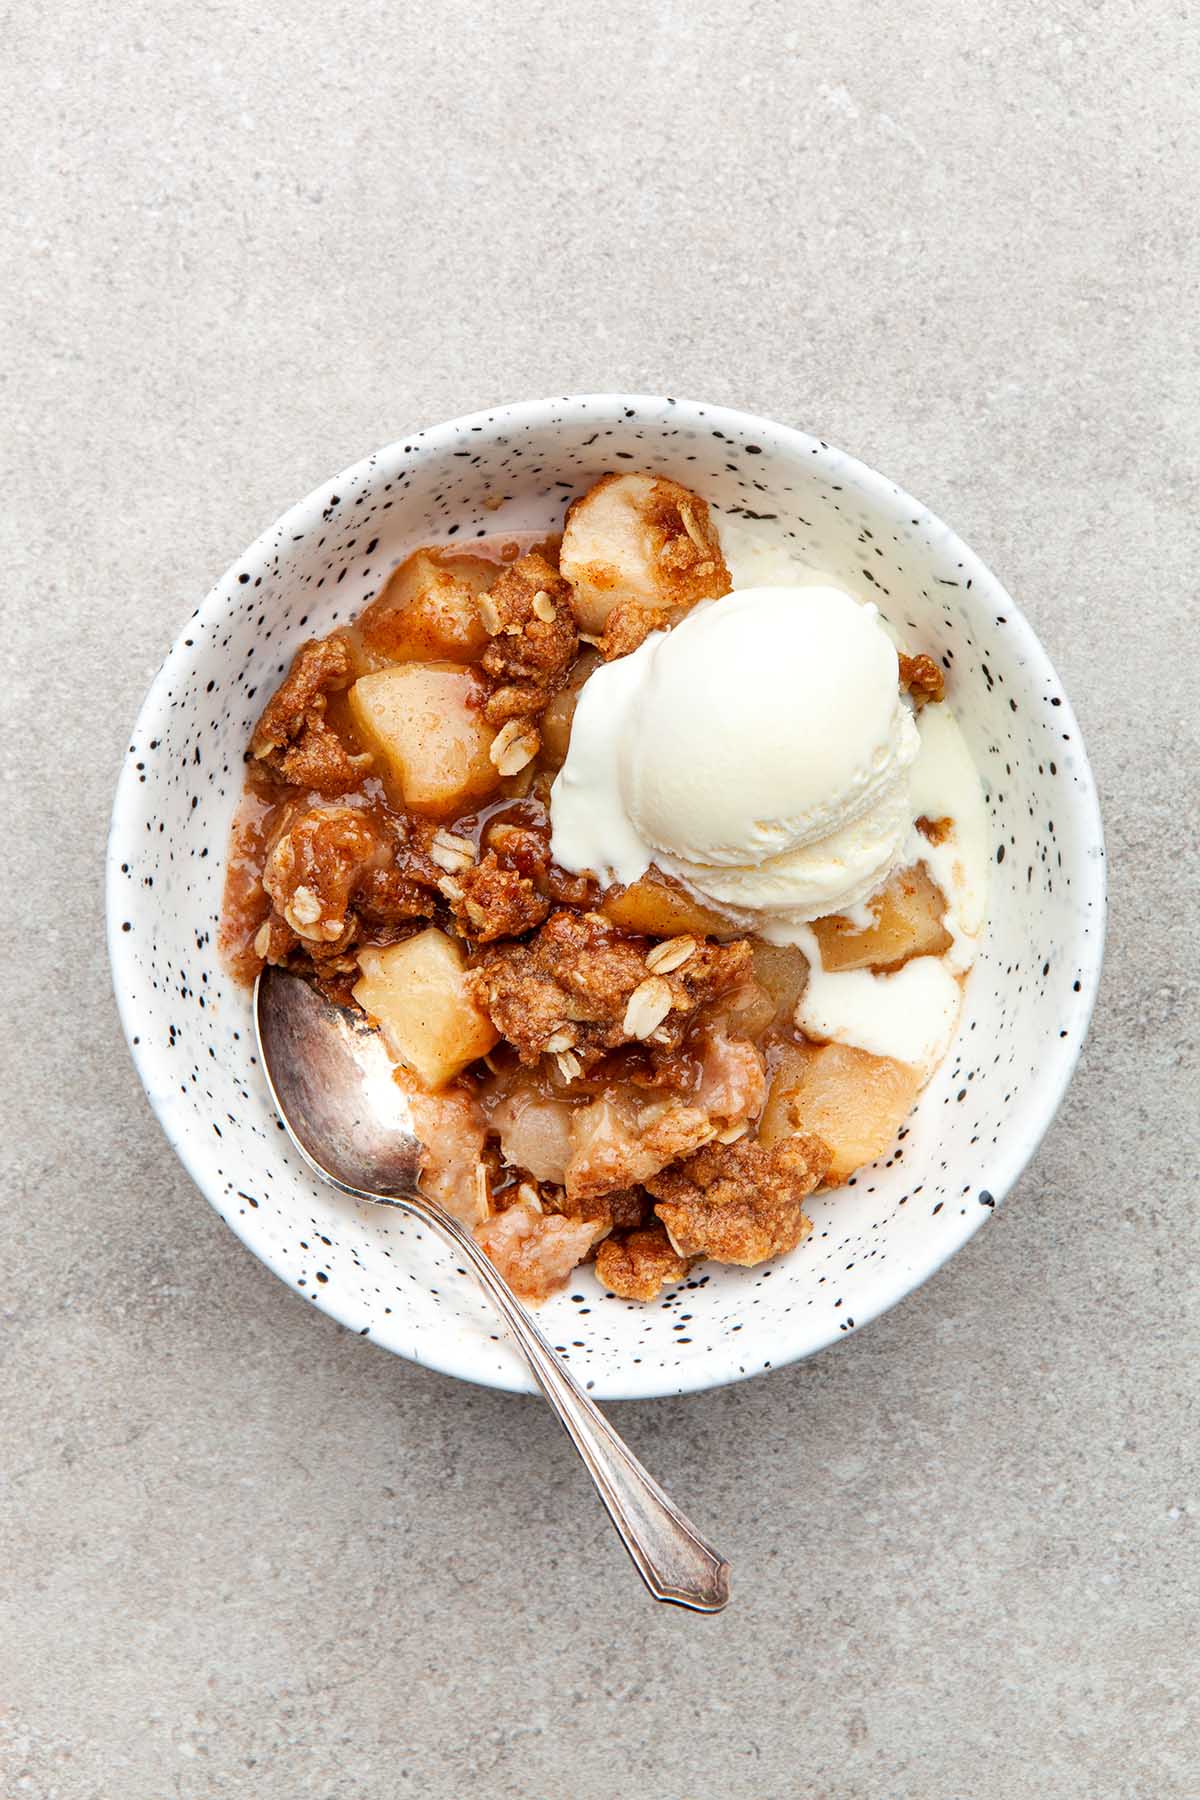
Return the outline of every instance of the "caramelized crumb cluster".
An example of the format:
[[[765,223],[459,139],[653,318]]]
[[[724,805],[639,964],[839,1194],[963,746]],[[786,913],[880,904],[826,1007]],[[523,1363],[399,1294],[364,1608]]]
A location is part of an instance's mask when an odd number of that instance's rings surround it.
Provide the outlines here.
[[[451,907],[463,935],[483,945],[504,938],[517,938],[538,926],[546,918],[552,903],[547,895],[538,891],[532,879],[501,859],[496,850],[489,850],[481,862],[470,864],[458,874],[452,890],[443,884],[450,891]]]
[[[626,601],[615,606],[610,614],[603,633],[595,642],[605,662],[613,660],[636,651],[651,633],[668,629],[671,621],[671,615],[669,611],[648,606],[636,601]]]
[[[689,1260],[675,1250],[662,1224],[656,1223],[648,1227],[631,1230],[622,1237],[609,1238],[599,1245],[596,1256],[596,1272],[605,1287],[617,1296],[644,1302],[654,1299],[665,1285],[676,1283],[685,1277],[691,1265]]]
[[[830,1164],[830,1151],[821,1139],[799,1134],[785,1138],[770,1150],[746,1138],[732,1144],[707,1144],[678,1166],[647,1179],[647,1187],[658,1203],[655,1210],[680,1256],[711,1256],[717,1260],[750,1266],[795,1247],[812,1227],[802,1210],[802,1201],[819,1185]]]
[[[558,910],[529,942],[501,944],[479,956],[471,980],[473,992],[523,1061],[533,1063],[547,1053],[567,1059],[571,1075],[592,1065],[606,1052],[631,1042],[649,1042],[670,1052],[682,1043],[690,1016],[713,999],[750,979],[750,947],[745,941],[722,945],[693,943],[686,961],[663,974],[652,967],[654,946],[649,939],[620,933],[601,913]]]
[[[587,674],[731,587],[715,526],[703,499],[664,476],[608,475],[568,509],[561,545],[487,542],[470,553],[425,549],[410,556],[360,618],[325,639],[303,644],[250,738],[247,795],[229,863],[222,942],[240,973],[282,963],[374,1016],[401,1064],[426,1154],[423,1185],[464,1221],[524,1298],[543,1299],[589,1256],[611,1294],[646,1302],[704,1257],[750,1265],[796,1246],[808,1230],[802,1201],[829,1174],[855,1166],[851,1145],[892,1135],[901,1113],[862,1124],[862,1094],[908,1094],[904,1082],[866,1081],[860,1059],[839,1090],[841,1062],[813,1060],[792,1020],[808,969],[802,955],[733,936],[725,921],[654,872],[628,889],[607,889],[553,861],[548,787],[566,752],[575,698]],[[938,941],[938,890],[911,870],[864,931],[851,919],[817,922],[842,966],[894,966]],[[942,698],[943,674],[929,656],[900,657],[900,680],[918,706]],[[920,820],[923,833],[940,843],[950,822]]]
[[[346,641],[337,635],[302,644],[285,680],[264,711],[251,738],[251,754],[284,783],[333,797],[355,789],[369,766],[369,757],[352,753],[326,719],[329,695],[346,689],[354,679],[354,667]]]
[[[900,687],[909,693],[918,711],[927,703],[939,703],[943,700],[945,690],[944,675],[940,666],[929,655],[921,654],[913,657],[900,652],[898,659]]]
[[[479,610],[490,640],[481,657],[481,666],[494,684],[484,709],[488,722],[500,728],[512,720],[535,718],[564,683],[579,646],[570,586],[542,555],[531,553],[514,562],[479,600]]]

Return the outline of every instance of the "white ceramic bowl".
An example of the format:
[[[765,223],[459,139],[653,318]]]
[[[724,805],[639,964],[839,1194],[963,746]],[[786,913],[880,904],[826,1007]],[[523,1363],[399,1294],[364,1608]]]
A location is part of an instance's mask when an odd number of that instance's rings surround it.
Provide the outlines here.
[[[980,1226],[1023,1169],[1056,1111],[1082,1044],[1099,975],[1104,921],[1104,856],[1096,793],[1073,714],[1041,644],[994,576],[950,530],[900,488],[847,455],[800,432],[734,411],[664,398],[604,395],[521,403],[418,432],[357,464],[300,503],[239,557],[186,626],[145,698],[116,795],[108,861],[109,942],[116,992],[137,1069],[166,1134],[202,1192],[250,1248],[288,1284],[353,1330],[421,1363],[488,1385],[528,1391],[531,1381],[471,1282],[427,1232],[386,1210],[361,1207],[309,1178],[275,1122],[255,1060],[248,995],[228,980],[215,951],[227,838],[250,728],[298,643],[358,611],[404,554],[421,542],[559,524],[565,502],[611,468],[650,468],[694,486],[719,510],[758,520],[822,570],[871,595],[914,645],[943,659],[949,690],[987,788],[995,850],[987,944],[970,980],[959,1036],[889,1160],[811,1207],[816,1229],[796,1253],[753,1271],[705,1266],[681,1289],[649,1307],[606,1298],[587,1269],[541,1311],[541,1324],[597,1398],[651,1396],[712,1387],[812,1354],[878,1315],[934,1272]]]

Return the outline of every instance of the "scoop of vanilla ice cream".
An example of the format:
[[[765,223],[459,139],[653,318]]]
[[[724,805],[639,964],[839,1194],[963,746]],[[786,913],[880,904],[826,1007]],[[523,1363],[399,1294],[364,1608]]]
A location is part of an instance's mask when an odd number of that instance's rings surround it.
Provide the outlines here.
[[[589,868],[605,880],[634,881],[654,863],[758,934],[785,943],[805,921],[858,903],[883,882],[902,850],[911,824],[907,774],[920,746],[915,720],[899,694],[897,654],[874,609],[833,586],[748,588],[697,607],[671,632],[655,634],[631,655],[596,670],[581,690],[567,758],[551,792],[552,853],[569,870]]]

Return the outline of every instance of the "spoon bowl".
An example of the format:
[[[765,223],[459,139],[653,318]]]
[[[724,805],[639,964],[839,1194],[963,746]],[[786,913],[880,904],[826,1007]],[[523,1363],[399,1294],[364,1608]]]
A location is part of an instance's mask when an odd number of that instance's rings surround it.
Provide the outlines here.
[[[362,1013],[334,1005],[308,983],[268,966],[259,977],[255,994],[255,1016],[262,1064],[275,1106],[298,1149],[318,1175],[348,1194],[378,1202],[411,1198],[417,1194],[423,1149],[414,1129],[407,1094],[394,1079],[394,1067],[382,1039]]]

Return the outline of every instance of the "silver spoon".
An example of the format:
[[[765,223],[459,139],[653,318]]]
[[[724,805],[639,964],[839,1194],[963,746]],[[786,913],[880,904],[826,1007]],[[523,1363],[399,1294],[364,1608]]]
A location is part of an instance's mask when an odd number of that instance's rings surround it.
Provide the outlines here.
[[[466,1261],[502,1316],[541,1389],[575,1445],[637,1570],[655,1599],[704,1612],[720,1611],[729,1600],[729,1564],[710,1548],[633,1455],[555,1353],[467,1228],[417,1188],[424,1147],[413,1132],[406,1095],[393,1078],[393,1066],[382,1040],[362,1014],[338,1007],[303,980],[269,966],[258,976],[254,996],[256,1026],[263,1070],[280,1118],[303,1158],[320,1177],[356,1199],[399,1208],[431,1227]]]

